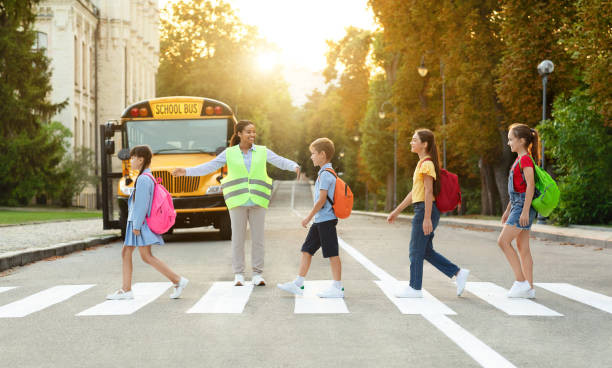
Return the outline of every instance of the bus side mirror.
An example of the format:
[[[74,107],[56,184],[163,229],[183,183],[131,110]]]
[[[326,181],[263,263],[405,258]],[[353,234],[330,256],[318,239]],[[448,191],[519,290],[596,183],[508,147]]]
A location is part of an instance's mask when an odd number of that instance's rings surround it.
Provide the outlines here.
[[[130,153],[129,149],[125,148],[122,148],[118,153],[118,158],[123,161],[131,159],[130,158]]]
[[[114,135],[114,131],[115,131],[114,127],[115,127],[116,120],[109,120],[111,121],[107,121],[105,125],[104,134],[105,138],[112,138]]]
[[[105,139],[105,151],[107,155],[110,155],[114,153],[115,151],[115,142],[112,140],[107,139],[106,141]]]

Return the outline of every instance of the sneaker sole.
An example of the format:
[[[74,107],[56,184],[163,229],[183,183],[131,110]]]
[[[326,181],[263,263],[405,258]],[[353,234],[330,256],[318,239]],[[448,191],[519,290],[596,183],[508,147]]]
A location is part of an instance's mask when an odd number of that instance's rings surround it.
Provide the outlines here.
[[[276,286],[281,290],[284,291],[293,295],[303,296],[303,291],[302,293],[291,291],[293,290],[288,290],[283,288],[279,285]]]

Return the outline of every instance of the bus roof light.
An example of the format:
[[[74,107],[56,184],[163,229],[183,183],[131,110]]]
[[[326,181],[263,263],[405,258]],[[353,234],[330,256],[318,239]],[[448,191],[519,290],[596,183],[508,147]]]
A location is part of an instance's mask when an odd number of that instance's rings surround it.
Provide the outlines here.
[[[133,117],[138,117],[139,113],[139,109],[137,108],[132,108],[130,111],[130,115]]]
[[[222,107],[220,106],[216,106],[214,109],[216,115],[221,115],[223,111]]]
[[[205,110],[207,116],[208,115],[213,115],[214,111],[214,110],[213,106],[207,106]]]
[[[143,107],[139,109],[139,113],[140,117],[144,117],[148,116],[148,110],[145,108]]]

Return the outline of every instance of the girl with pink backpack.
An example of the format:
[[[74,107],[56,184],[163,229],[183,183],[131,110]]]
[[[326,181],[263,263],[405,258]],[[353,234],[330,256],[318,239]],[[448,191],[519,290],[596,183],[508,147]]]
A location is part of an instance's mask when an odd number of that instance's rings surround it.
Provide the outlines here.
[[[147,222],[148,218],[151,217],[151,212],[156,184],[151,174],[150,165],[152,157],[152,152],[149,146],[142,145],[133,147],[130,152],[130,160],[131,168],[139,171],[134,190],[128,200],[128,215],[124,245],[122,250],[123,272],[123,281],[122,288],[106,297],[110,300],[124,300],[133,299],[134,295],[131,289],[132,269],[133,271],[132,256],[134,249],[138,248],[143,261],[152,266],[170,280],[175,285],[169,298],[178,299],[189,280],[172,271],[164,262],[152,255],[151,250],[151,245],[156,244],[163,245],[164,241],[161,235],[152,231]]]

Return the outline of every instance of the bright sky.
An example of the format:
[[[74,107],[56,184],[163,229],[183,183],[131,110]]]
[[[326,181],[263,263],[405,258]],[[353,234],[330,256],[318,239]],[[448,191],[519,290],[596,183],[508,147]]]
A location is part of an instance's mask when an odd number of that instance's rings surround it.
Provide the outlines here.
[[[373,15],[367,4],[367,0],[224,0],[230,4],[244,23],[256,26],[259,30],[260,35],[278,46],[280,51],[279,55],[261,55],[257,63],[264,71],[276,69],[276,62],[281,66],[295,104],[300,107],[306,100],[306,96],[316,88],[324,90],[324,80],[321,74],[326,64],[327,40],[339,40],[345,35],[345,28],[352,26],[372,30],[377,28]],[[159,0],[161,9],[170,0]]]

